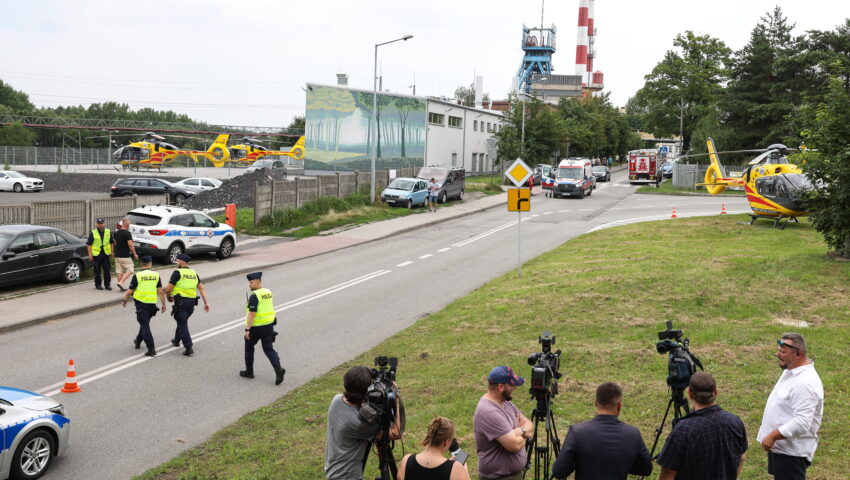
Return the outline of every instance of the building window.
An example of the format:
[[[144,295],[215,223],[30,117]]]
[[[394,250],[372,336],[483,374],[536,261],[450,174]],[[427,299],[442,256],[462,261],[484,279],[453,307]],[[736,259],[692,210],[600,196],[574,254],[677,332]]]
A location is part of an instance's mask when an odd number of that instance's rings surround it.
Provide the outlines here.
[[[450,116],[448,118],[448,125],[451,127],[461,128],[462,126],[462,118],[458,117]]]
[[[471,168],[471,172],[474,173],[477,171],[476,168],[476,166],[478,158],[478,154],[476,153],[472,153],[472,159]]]
[[[428,120],[430,124],[440,125],[444,125],[444,119],[445,115],[431,112],[430,114],[429,112]]]
[[[457,166],[457,153],[452,153],[452,167]]]
[[[489,122],[487,122],[487,132],[490,133],[491,131],[491,123]]]
[[[474,120],[473,126],[473,130],[476,131],[478,131],[478,120]]]

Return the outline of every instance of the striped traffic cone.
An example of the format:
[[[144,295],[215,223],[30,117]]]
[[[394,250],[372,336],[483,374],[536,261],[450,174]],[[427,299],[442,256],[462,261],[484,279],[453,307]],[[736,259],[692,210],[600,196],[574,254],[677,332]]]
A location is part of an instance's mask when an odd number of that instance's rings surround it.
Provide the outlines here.
[[[672,213],[671,218],[678,218],[677,215],[676,211],[676,207],[674,206],[672,210]]]
[[[722,203],[722,208],[720,213],[721,215],[725,215],[728,214],[725,207],[725,203],[726,202]]]
[[[63,393],[73,393],[81,391],[81,390],[77,383],[75,369],[75,365],[73,359],[69,360],[68,369],[64,386],[59,390]]]

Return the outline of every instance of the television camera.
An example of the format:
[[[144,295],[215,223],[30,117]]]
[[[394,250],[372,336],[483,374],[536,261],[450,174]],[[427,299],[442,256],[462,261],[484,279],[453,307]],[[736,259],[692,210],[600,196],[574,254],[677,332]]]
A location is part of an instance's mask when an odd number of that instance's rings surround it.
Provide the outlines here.
[[[550,331],[545,331],[537,338],[542,351],[530,354],[527,360],[532,369],[530,390],[531,398],[536,399],[537,403],[533,410],[530,418],[534,425],[533,436],[526,444],[527,458],[534,471],[533,478],[537,480],[549,478],[550,461],[558,456],[561,444],[558,436],[551,405],[552,398],[559,393],[557,381],[562,375],[559,370],[561,350],[551,351],[557,337]],[[544,422],[545,439],[538,438],[538,427],[540,422]]]

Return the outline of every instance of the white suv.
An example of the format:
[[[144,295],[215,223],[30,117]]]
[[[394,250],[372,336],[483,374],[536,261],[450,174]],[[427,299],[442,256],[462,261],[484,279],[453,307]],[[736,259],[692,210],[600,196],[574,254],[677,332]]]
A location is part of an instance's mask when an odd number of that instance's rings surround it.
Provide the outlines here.
[[[176,263],[176,256],[181,253],[192,255],[211,252],[216,254],[219,259],[224,259],[231,255],[236,245],[236,235],[234,229],[228,225],[219,223],[200,211],[171,206],[144,206],[130,211],[127,215],[131,223],[130,229],[137,252],[141,255],[149,255],[161,258],[167,262]]]

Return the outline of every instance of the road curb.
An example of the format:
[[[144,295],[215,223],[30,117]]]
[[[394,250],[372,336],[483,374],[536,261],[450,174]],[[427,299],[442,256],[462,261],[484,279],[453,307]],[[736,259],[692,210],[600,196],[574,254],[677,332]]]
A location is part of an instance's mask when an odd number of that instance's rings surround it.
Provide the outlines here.
[[[449,218],[438,218],[416,225],[404,228],[346,246],[332,248],[328,250],[288,260],[241,268],[230,272],[213,275],[204,278],[205,284],[224,278],[256,271],[261,268],[269,268],[307,259],[384,239],[394,235],[406,233],[447,221],[492,209],[505,204],[500,202],[493,205],[473,209],[453,216]],[[118,303],[120,300],[116,299],[86,306],[33,319],[29,319],[12,325],[0,326],[0,334],[5,333],[80,314],[86,313]]]

